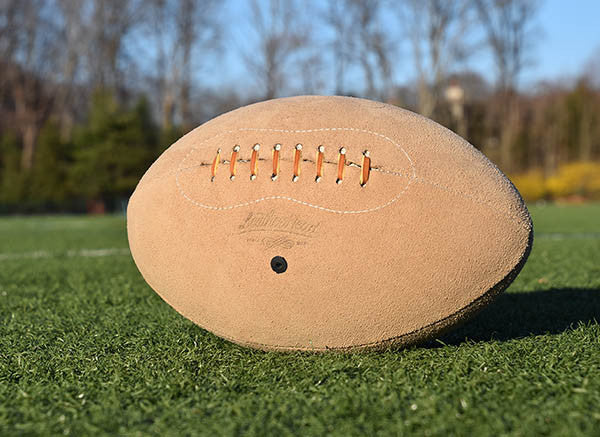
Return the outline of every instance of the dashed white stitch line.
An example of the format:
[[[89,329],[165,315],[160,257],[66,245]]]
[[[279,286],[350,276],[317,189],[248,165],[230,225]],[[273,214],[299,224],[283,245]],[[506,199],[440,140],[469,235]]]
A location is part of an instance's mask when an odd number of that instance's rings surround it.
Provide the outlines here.
[[[113,256],[128,255],[130,254],[130,250],[126,248],[107,248],[103,249],[88,249],[70,250],[63,252],[51,252],[42,250],[22,253],[0,253],[0,261],[19,259],[33,259],[67,257],[102,257]]]
[[[182,160],[179,165],[176,174],[176,184],[180,192],[184,198],[196,206],[211,210],[230,210],[236,208],[248,206],[262,201],[279,199],[295,202],[307,206],[328,212],[343,214],[356,214],[376,211],[386,207],[397,201],[401,195],[405,193],[413,181],[424,183],[450,193],[456,194],[474,202],[484,205],[501,214],[506,214],[506,212],[501,210],[495,205],[471,195],[444,186],[440,184],[416,177],[416,170],[413,161],[405,150],[397,143],[390,138],[380,133],[363,129],[351,128],[328,128],[293,130],[261,128],[239,128],[241,129],[226,131],[207,139],[191,149]],[[189,156],[204,144],[214,139],[227,134],[241,131],[270,132],[293,133],[307,133],[329,131],[350,131],[366,133],[379,137],[389,142],[398,148],[405,155],[409,162],[412,170],[412,175],[397,171],[395,169],[389,170],[377,169],[373,168],[373,170],[383,173],[408,178],[408,183],[398,194],[398,195],[385,204],[369,209],[352,211],[336,210],[313,204],[286,196],[270,196],[239,204],[223,207],[217,207],[203,204],[195,200],[188,196],[180,185],[179,176],[180,172],[191,167],[182,167]],[[516,219],[520,222],[523,222],[523,218],[508,214],[511,218]],[[523,224],[528,226],[528,222]]]
[[[190,150],[179,164],[176,176],[176,185],[182,196],[187,200],[196,206],[215,211],[226,210],[247,206],[268,200],[286,200],[327,212],[342,214],[355,214],[373,212],[385,208],[398,200],[402,194],[404,194],[416,177],[416,172],[414,164],[407,152],[398,144],[388,137],[382,134],[363,129],[351,128],[326,128],[297,130],[293,130],[262,128],[240,128],[236,130],[226,131],[209,138],[205,140]],[[196,151],[201,146],[214,139],[227,134],[242,131],[269,132],[294,133],[306,133],[332,131],[350,131],[366,133],[372,135],[382,138],[394,145],[403,153],[409,162],[412,170],[412,177],[409,177],[406,185],[396,196],[386,203],[373,208],[361,210],[337,210],[313,204],[286,196],[270,196],[239,204],[223,207],[217,207],[203,204],[189,197],[180,185],[179,176],[184,164],[192,153]]]
[[[386,170],[379,168],[375,167],[371,167],[371,171],[374,171],[387,174],[404,177],[410,178],[411,176],[408,175],[399,171],[390,170]]]
[[[458,190],[452,189],[441,184],[427,180],[422,178],[411,178],[411,176],[398,170],[389,170],[373,167],[370,170],[382,173],[406,178],[411,180],[414,179],[415,182],[429,185],[433,187],[449,193],[461,196],[466,199],[493,209],[500,214],[505,214],[506,212],[502,210],[492,203],[483,199],[471,195]],[[187,171],[196,169],[203,165],[198,165],[194,166],[181,168],[180,171]],[[512,215],[509,217],[522,221],[519,217]],[[205,206],[205,208],[211,209],[216,207]],[[192,199],[187,199],[193,202],[197,202]],[[272,198],[265,198],[266,201]],[[249,204],[244,204],[242,206],[246,206]],[[232,207],[223,207],[226,208],[234,208]],[[352,163],[351,163],[351,165],[357,165]]]

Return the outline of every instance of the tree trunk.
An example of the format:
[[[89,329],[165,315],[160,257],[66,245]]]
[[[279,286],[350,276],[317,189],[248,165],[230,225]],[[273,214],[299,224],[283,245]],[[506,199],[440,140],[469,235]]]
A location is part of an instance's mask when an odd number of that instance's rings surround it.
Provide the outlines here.
[[[23,144],[21,164],[22,169],[26,170],[30,170],[32,168],[35,151],[36,142],[38,134],[38,130],[34,123],[27,123],[22,130],[22,138]]]
[[[591,120],[591,114],[585,101],[584,106],[582,113],[582,117],[580,122],[579,131],[580,129],[579,136],[579,159],[582,161],[590,161],[592,157],[592,132],[591,132],[593,128]]]
[[[171,128],[173,124],[174,102],[173,94],[169,91],[167,91],[164,96],[162,108],[162,125],[163,129],[167,130]]]
[[[424,116],[430,118],[433,112],[435,105],[435,99],[429,88],[427,84],[422,77],[419,81],[418,91],[419,107],[419,113]]]
[[[190,107],[190,84],[188,80],[184,80],[181,85],[181,102],[180,100],[182,122],[182,126],[185,132],[191,130],[192,126],[192,117]]]
[[[519,124],[519,105],[513,96],[509,95],[504,97],[505,101],[504,108],[502,131],[500,137],[500,164],[503,171],[508,172],[512,171],[514,167],[512,148],[518,132]]]

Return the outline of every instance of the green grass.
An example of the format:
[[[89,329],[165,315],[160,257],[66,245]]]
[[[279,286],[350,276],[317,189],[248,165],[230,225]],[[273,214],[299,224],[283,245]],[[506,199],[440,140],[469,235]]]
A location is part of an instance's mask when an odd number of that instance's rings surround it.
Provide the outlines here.
[[[0,435],[96,434],[145,435],[219,434],[278,435],[599,435],[600,426],[600,205],[560,207],[550,206],[531,208],[537,232],[533,252],[521,275],[503,296],[474,320],[432,344],[401,351],[324,355],[265,353],[241,348],[216,338],[178,315],[145,284],[128,254],[120,250],[103,257],[84,256],[89,249],[127,248],[124,218],[49,217],[0,219]]]

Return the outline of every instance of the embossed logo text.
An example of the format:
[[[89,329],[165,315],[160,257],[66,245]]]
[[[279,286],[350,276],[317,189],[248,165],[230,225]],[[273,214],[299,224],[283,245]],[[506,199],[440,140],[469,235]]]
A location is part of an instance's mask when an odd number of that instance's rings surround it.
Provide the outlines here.
[[[261,212],[249,212],[245,219],[239,226],[239,234],[245,234],[267,232],[268,236],[257,236],[249,235],[247,241],[253,243],[258,243],[269,249],[275,247],[290,249],[295,246],[303,245],[307,244],[307,239],[315,236],[318,230],[320,223],[310,222],[296,215],[283,215],[277,214],[275,209],[265,213]],[[284,233],[289,235],[272,235],[275,233]]]

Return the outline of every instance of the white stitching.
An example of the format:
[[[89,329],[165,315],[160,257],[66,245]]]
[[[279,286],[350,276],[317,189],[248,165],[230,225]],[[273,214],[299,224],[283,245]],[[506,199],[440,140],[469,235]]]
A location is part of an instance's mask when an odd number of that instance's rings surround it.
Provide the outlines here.
[[[205,140],[197,146],[192,147],[192,148],[181,161],[176,171],[176,184],[181,195],[187,200],[196,206],[211,210],[230,210],[235,208],[248,206],[262,201],[271,200],[287,200],[321,210],[328,212],[343,214],[353,214],[371,212],[384,208],[395,202],[401,195],[405,193],[413,181],[426,184],[439,189],[462,197],[485,206],[500,214],[507,215],[521,223],[525,226],[529,226],[528,222],[521,217],[508,213],[502,210],[490,202],[468,194],[458,190],[452,189],[441,184],[416,177],[416,172],[414,164],[407,152],[398,144],[388,137],[382,134],[362,129],[350,128],[325,128],[301,130],[267,129],[269,128],[241,128],[237,130],[226,131]],[[410,164],[412,171],[412,176],[395,169],[387,170],[373,167],[372,170],[391,175],[407,178],[409,183],[398,193],[398,195],[385,204],[370,209],[353,211],[342,211],[311,204],[300,200],[285,196],[271,196],[258,199],[240,204],[224,207],[216,207],[202,204],[189,197],[181,187],[178,174],[185,170],[190,170],[199,166],[183,167],[184,163],[195,150],[200,146],[214,139],[227,134],[236,132],[239,131],[260,131],[290,133],[306,133],[326,131],[356,131],[371,134],[382,138],[394,145],[403,152]]]
[[[399,199],[406,191],[416,177],[416,172],[414,164],[407,152],[397,143],[388,137],[382,134],[363,129],[351,128],[326,128],[297,130],[293,130],[262,128],[238,128],[240,129],[226,131],[209,138],[203,141],[189,151],[179,164],[176,175],[176,185],[181,195],[187,200],[196,206],[211,210],[230,210],[236,208],[243,207],[258,203],[262,201],[279,199],[286,200],[324,211],[341,214],[355,214],[373,212],[384,208],[390,205]],[[183,169],[183,165],[192,153],[196,151],[201,146],[214,139],[224,135],[243,131],[266,132],[297,133],[306,133],[332,131],[350,131],[366,133],[382,138],[391,143],[404,153],[410,164],[412,171],[412,177],[408,177],[408,183],[404,187],[396,196],[386,203],[369,209],[359,210],[336,210],[313,204],[286,196],[270,196],[239,204],[223,207],[217,207],[203,204],[189,197],[181,186],[179,179],[179,175]]]

